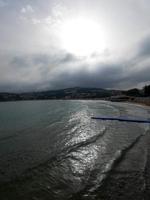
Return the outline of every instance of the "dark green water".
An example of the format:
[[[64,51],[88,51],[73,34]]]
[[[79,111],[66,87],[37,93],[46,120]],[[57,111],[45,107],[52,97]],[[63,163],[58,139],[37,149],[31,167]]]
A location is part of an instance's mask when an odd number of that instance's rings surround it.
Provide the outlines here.
[[[136,105],[106,102],[102,101],[66,101],[28,101],[0,103],[0,200],[13,199],[18,200],[22,199],[27,200],[42,200],[93,199],[142,199],[149,199],[149,187],[150,183],[149,172],[149,148],[150,144],[149,135],[149,125],[121,122],[108,122],[92,120],[91,117],[100,115],[111,116],[122,116],[150,118],[150,113],[148,108]]]

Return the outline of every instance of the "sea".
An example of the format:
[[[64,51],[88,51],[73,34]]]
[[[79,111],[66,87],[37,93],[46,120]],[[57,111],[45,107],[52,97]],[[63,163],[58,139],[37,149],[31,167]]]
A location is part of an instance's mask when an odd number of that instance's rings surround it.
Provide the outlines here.
[[[150,108],[145,106],[135,104],[116,102],[111,102],[96,100],[41,100],[35,101],[1,102],[0,105],[0,200],[128,200],[146,200],[150,199],[150,124],[144,124],[114,121],[104,121],[92,119],[93,116],[122,117],[150,119]]]

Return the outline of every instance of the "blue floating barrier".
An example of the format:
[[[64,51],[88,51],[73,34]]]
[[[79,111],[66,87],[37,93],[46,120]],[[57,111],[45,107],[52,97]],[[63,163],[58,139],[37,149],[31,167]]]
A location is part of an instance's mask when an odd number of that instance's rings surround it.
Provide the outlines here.
[[[114,117],[91,117],[92,119],[101,120],[117,121],[126,122],[142,123],[150,123],[150,120],[146,120],[145,118],[145,120],[141,119],[134,119],[126,118],[118,117],[120,118]]]

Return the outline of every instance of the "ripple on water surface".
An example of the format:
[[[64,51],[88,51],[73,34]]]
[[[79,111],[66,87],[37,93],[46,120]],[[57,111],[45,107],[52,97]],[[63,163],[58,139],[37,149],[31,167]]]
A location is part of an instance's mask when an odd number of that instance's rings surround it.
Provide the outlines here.
[[[140,173],[139,179],[139,186],[143,192],[144,184],[143,172],[146,168],[148,152],[146,145],[147,145],[146,132],[149,128],[147,125],[143,125],[114,122],[105,122],[92,120],[91,116],[105,115],[106,116],[129,116],[148,117],[149,115],[146,109],[128,104],[119,104],[100,101],[35,101],[31,102],[19,102],[0,105],[0,118],[3,123],[0,123],[0,158],[1,162],[0,171],[0,189],[1,199],[49,199],[97,199],[98,197],[102,199],[109,199],[108,194],[111,193],[112,198],[116,190],[110,186],[109,182],[113,183],[118,180],[118,182],[128,180],[131,178],[135,179],[135,174]],[[121,191],[124,195],[125,189],[122,185]],[[133,190],[138,188],[131,184]],[[115,200],[120,197],[114,196]],[[142,155],[141,158],[136,155]],[[9,113],[8,117],[5,113]],[[134,176],[130,176],[133,172]],[[105,191],[109,191],[106,195]]]

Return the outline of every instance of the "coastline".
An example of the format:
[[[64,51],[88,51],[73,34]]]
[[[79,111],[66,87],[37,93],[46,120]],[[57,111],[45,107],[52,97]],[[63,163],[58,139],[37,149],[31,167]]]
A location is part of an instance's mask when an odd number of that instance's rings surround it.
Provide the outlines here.
[[[137,99],[131,101],[127,101],[130,103],[137,104],[145,106],[150,107],[150,100],[146,101],[148,100],[145,101],[144,99],[139,100]]]
[[[140,97],[126,96],[115,96],[113,97],[105,99],[112,102],[125,102],[130,103],[137,104],[145,106],[148,106],[149,108],[150,104],[150,97]]]

